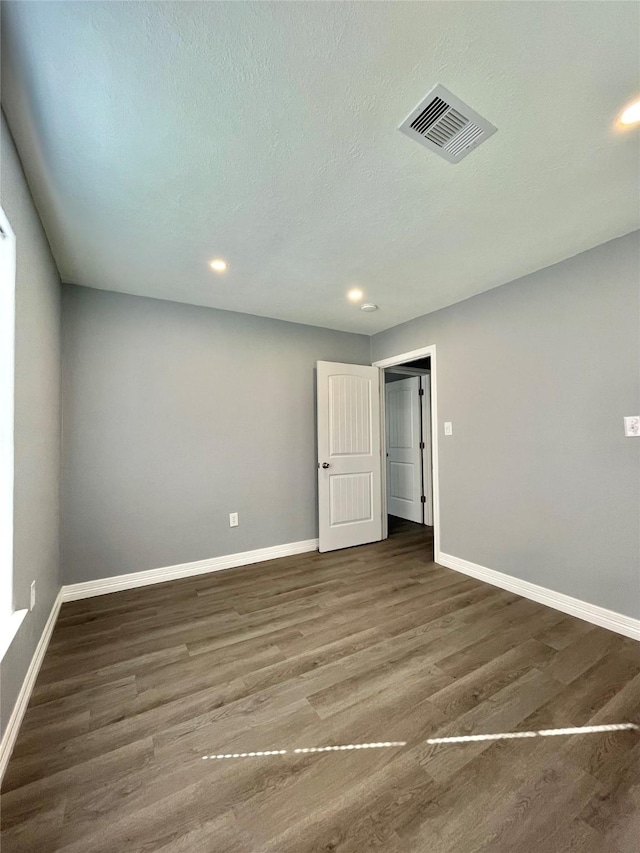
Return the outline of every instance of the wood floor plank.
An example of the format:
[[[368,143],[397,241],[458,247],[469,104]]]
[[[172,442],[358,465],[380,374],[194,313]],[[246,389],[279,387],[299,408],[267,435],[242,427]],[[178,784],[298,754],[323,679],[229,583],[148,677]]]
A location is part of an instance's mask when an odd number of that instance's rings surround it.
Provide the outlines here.
[[[594,629],[575,640],[559,652],[548,668],[547,674],[563,683],[568,684],[592,667],[595,663],[605,656],[612,648],[619,647],[618,638],[614,635],[607,635],[598,629]]]
[[[242,762],[203,762],[202,753],[215,753],[226,749],[239,752],[253,747],[280,744],[302,737],[318,719],[307,703],[300,702],[264,716],[249,732],[242,725],[228,726],[223,730],[212,729],[206,736],[205,749],[191,750],[178,740],[155,748],[152,760],[143,768],[130,768],[106,788],[83,792],[77,789],[68,793],[65,815],[65,838],[67,843],[91,834],[108,832],[114,814],[127,815],[170,799],[176,793],[196,785],[204,780],[215,780],[215,791],[206,790],[210,818],[224,813],[262,786],[273,787],[274,779],[283,769],[280,763],[274,764],[266,759],[247,759]]]
[[[589,633],[593,630],[593,626],[587,622],[569,617],[566,617],[551,627],[544,630],[536,634],[536,638],[558,651],[563,649],[584,635]]]
[[[429,745],[431,737],[640,721],[640,644],[432,563],[432,531],[419,525],[395,521],[387,541],[329,554],[312,553],[63,604],[2,786],[2,853],[110,853],[114,851],[176,853],[424,853],[635,853],[640,809],[640,731]],[[295,748],[394,742],[405,746],[295,754]],[[285,755],[203,760],[203,755],[247,753],[284,748]]]
[[[449,719],[455,719],[480,704],[523,675],[548,661],[553,656],[554,652],[535,639],[530,639],[507,651],[463,676],[453,680],[451,684],[434,693],[431,698],[431,702],[441,709]]]
[[[66,666],[61,669],[56,680],[38,677],[30,701],[33,706],[72,696],[77,693],[121,682],[123,678],[140,671],[144,671],[146,667],[188,658],[189,654],[185,645],[179,645],[126,658],[91,669],[80,668],[80,673],[75,675],[75,666]],[[69,660],[73,660],[72,654]]]
[[[559,823],[572,822],[587,802],[591,800],[601,788],[596,780],[587,774],[576,772],[575,768],[559,759],[548,765],[533,779],[528,780],[514,791],[500,803],[496,803],[483,830],[484,839],[477,838],[476,843],[468,847],[469,853],[491,853],[512,851],[525,847],[540,850],[549,850],[550,839],[557,833]]]
[[[14,776],[10,765],[3,781],[1,818],[3,830],[20,823],[28,823],[31,815],[57,806],[61,800],[70,796],[74,792],[90,792],[115,783],[134,769],[142,773],[154,758],[153,740],[149,737],[59,772],[42,773],[33,781],[22,784]]]

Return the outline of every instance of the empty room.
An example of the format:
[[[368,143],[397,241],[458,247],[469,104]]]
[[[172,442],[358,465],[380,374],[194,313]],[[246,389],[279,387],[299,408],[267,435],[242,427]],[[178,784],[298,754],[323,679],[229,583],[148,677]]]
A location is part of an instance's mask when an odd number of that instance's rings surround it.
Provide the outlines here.
[[[9,853],[635,853],[640,849],[640,4],[625,0],[357,2],[1,0],[0,257],[0,850]]]

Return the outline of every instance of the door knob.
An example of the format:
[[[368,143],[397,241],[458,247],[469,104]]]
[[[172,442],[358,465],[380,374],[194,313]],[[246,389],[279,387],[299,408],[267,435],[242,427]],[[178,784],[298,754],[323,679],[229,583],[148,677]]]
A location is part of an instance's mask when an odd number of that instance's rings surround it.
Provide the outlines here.
[[[330,466],[330,464],[326,462],[322,463],[322,468],[324,469],[328,469]]]

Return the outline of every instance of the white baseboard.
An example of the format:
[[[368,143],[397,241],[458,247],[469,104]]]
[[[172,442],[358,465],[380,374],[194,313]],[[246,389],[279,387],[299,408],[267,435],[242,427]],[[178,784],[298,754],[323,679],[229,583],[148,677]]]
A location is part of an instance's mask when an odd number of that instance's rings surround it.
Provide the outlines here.
[[[319,540],[311,539],[297,542],[237,553],[219,557],[157,569],[153,569],[63,586],[62,591],[62,601],[71,601],[118,591],[219,571],[317,550]]]
[[[0,743],[0,782],[4,776],[27,706],[55,625],[62,601],[62,590],[61,589],[55,600],[30,664],[19,694]]]
[[[640,619],[636,619],[552,590],[444,553],[440,551],[436,556],[436,563],[548,606],[586,621],[636,640],[640,640]]]

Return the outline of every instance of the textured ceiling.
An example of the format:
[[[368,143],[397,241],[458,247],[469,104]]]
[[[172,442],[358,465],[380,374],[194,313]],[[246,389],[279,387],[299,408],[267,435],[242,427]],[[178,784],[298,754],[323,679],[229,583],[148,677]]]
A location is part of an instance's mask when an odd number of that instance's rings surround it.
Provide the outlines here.
[[[3,102],[63,279],[77,284],[222,308],[369,334],[455,302],[575,254],[639,227],[639,130],[615,131],[618,110],[640,92],[640,7],[634,2],[441,2],[337,3],[3,2]],[[498,127],[498,133],[462,162],[452,166],[396,131],[396,126],[437,81],[445,85]],[[367,315],[345,300],[346,289],[358,284],[381,310]],[[231,268],[225,276],[214,276],[206,264],[214,256],[226,257]]]

